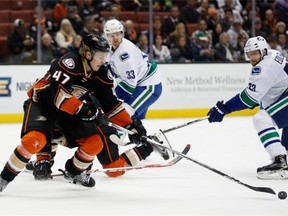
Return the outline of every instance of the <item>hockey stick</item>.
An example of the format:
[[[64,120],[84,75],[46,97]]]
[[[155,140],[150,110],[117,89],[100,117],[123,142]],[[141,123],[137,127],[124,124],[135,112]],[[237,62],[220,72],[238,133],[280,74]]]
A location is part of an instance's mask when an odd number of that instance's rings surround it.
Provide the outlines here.
[[[194,124],[198,122],[203,121],[209,118],[209,116],[207,116],[205,117],[196,119],[186,123],[176,126],[170,128],[165,130],[161,130],[162,133],[167,133],[175,130],[189,125]]]
[[[85,173],[85,174],[89,174],[101,172],[108,172],[123,171],[127,171],[143,169],[148,168],[160,168],[172,166],[179,162],[179,161],[183,159],[183,157],[182,156],[178,156],[174,158],[173,159],[162,163],[148,164],[140,166],[121,167],[113,168],[97,169],[93,169],[86,172]],[[189,152],[191,146],[189,145],[191,144],[187,144],[181,153],[185,155]],[[51,175],[52,177],[59,176],[63,176],[63,173],[61,172],[57,173],[52,173]]]
[[[161,147],[171,151],[180,156],[199,165],[224,177],[237,183],[250,189],[255,191],[260,192],[268,193],[276,195],[275,191],[272,189],[268,187],[258,187],[252,186],[243,182],[216,169],[198,161],[178,151],[163,145],[145,136],[143,136],[143,141],[146,141],[153,145]],[[109,126],[110,126],[123,131],[129,134],[134,134],[133,132],[122,127],[118,125],[112,124],[114,123],[108,122]]]

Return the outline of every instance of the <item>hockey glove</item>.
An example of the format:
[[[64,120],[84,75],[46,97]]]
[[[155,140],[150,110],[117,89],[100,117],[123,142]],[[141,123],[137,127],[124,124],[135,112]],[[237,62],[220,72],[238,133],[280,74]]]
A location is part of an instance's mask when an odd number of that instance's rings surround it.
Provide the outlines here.
[[[147,132],[142,123],[140,119],[139,118],[135,118],[132,123],[132,124],[127,126],[126,128],[129,130],[130,130],[135,133],[134,134],[130,134],[128,135],[130,142],[137,144],[142,144],[144,140],[143,137],[147,135]]]
[[[101,108],[100,103],[97,98],[91,95],[89,95],[82,107],[78,115],[83,121],[87,121],[87,122],[96,120],[100,125],[101,121],[105,119],[105,115],[102,109]]]
[[[223,101],[218,101],[216,105],[212,108],[210,110],[207,115],[209,116],[208,120],[210,123],[215,122],[221,122],[226,114],[232,113],[228,106],[223,103]]]

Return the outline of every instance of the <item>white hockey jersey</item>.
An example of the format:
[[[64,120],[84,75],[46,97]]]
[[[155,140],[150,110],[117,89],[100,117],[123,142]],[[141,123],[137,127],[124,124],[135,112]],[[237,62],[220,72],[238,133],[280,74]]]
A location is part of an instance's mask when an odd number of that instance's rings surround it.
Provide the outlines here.
[[[109,53],[107,58],[111,68],[113,74],[116,78],[116,82],[119,83],[121,82],[123,84],[120,86],[127,86],[127,88],[134,89],[138,86],[142,86],[155,85],[161,83],[161,78],[159,72],[157,72],[157,64],[150,64],[148,61],[148,55],[141,51],[137,46],[127,39],[123,38],[123,40],[119,47],[115,50],[111,49]]]
[[[267,55],[255,66],[252,69],[251,75],[249,79],[249,84],[241,94],[240,97],[243,103],[250,107],[256,104],[261,104],[263,108],[267,108],[273,103],[287,90],[288,86],[288,64],[287,60],[281,53],[276,50],[269,50]]]

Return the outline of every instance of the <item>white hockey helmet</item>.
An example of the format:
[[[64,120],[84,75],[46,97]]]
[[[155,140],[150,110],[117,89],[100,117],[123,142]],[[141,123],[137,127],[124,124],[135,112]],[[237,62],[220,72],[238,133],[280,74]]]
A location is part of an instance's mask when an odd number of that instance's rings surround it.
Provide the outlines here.
[[[124,28],[121,22],[116,19],[113,19],[109,20],[105,23],[104,28],[104,32],[107,37],[107,34],[113,33],[120,32],[124,33]]]
[[[259,50],[261,54],[261,58],[267,54],[269,46],[268,45],[265,39],[261,36],[257,36],[249,39],[247,41],[244,48],[244,52],[246,60],[249,60],[247,53],[252,51]]]

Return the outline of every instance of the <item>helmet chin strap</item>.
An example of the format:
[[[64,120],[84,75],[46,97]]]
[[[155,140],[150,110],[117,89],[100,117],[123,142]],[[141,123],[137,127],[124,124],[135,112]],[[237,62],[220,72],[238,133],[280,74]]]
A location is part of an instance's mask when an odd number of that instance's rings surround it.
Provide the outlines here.
[[[91,54],[91,59],[90,60],[86,58],[86,55],[85,58],[87,61],[89,68],[90,66],[91,71],[94,71],[91,65],[91,62],[95,53],[94,51],[94,53],[91,51],[90,50]]]

